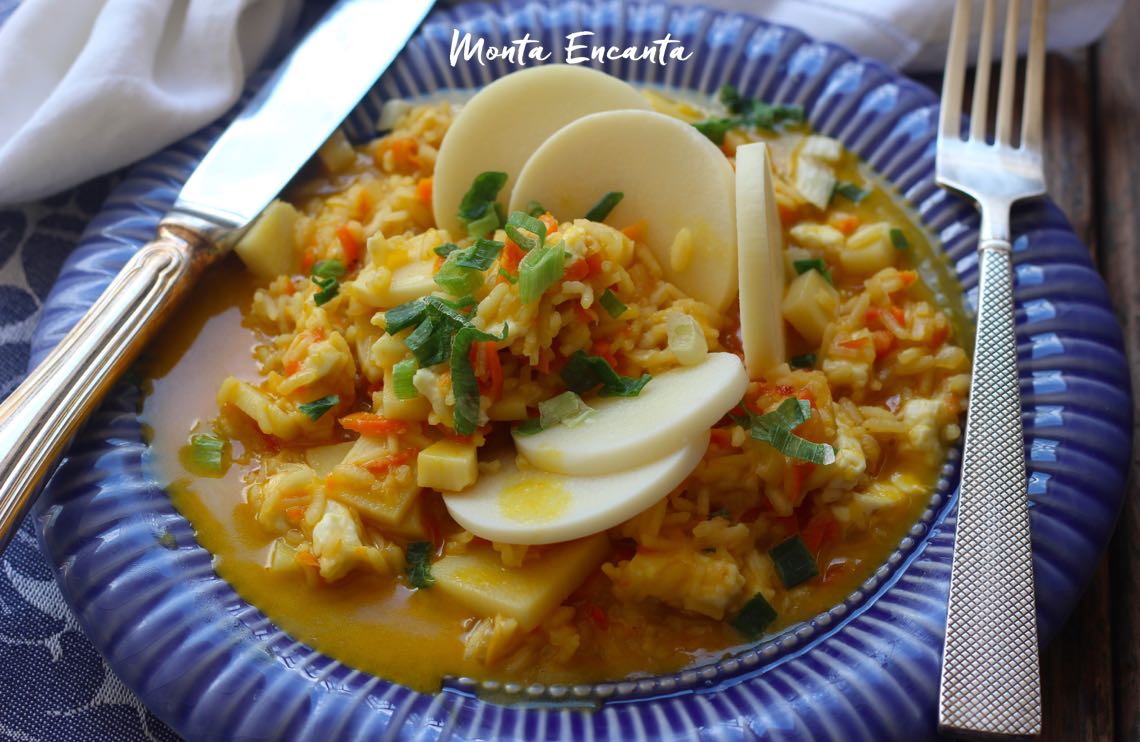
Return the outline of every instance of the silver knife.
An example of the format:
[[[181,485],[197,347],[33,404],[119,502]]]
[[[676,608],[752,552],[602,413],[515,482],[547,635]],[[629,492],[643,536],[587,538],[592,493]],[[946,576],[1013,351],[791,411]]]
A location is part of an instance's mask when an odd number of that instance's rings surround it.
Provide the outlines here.
[[[390,65],[432,6],[435,0],[341,0],[332,7],[284,61],[212,147],[182,189],[170,213],[160,223],[155,240],[140,249],[78,323],[0,407],[0,552],[14,534],[46,475],[77,430],[205,270],[231,249],[239,237],[330,135]]]

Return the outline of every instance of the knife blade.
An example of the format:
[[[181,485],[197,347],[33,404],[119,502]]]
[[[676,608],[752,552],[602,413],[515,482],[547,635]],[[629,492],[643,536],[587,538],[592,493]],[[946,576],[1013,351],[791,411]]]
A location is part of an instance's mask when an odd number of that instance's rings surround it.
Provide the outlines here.
[[[342,0],[333,6],[265,83],[207,153],[183,187],[173,207],[171,218],[186,214],[213,223],[224,232],[237,231],[250,224],[342,122],[400,51],[433,4],[433,0]]]
[[[341,0],[332,7],[259,90],[213,146],[184,186],[171,212],[160,222],[156,239],[139,249],[90,309],[35,370],[0,405],[0,552],[15,532],[54,463],[76,431],[135,358],[164,320],[170,316],[203,271],[231,248],[241,234],[330,135],[396,57],[435,0]]]

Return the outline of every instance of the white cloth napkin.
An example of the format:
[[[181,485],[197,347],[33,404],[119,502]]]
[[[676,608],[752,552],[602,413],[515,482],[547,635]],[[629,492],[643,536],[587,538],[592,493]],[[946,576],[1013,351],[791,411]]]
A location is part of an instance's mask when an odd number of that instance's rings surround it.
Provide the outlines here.
[[[33,200],[61,190],[134,161],[177,140],[217,118],[237,100],[247,76],[295,21],[300,0],[25,0],[0,29],[0,204]]]
[[[0,29],[0,204],[37,199],[130,163],[177,140],[215,119],[237,100],[245,79],[276,41],[285,38],[296,20],[300,0],[25,0]],[[774,21],[802,28],[814,37],[835,42],[898,67],[935,70],[942,65],[953,2],[941,0],[699,0],[705,4],[762,15]],[[1048,38],[1052,49],[1089,44],[1105,30],[1124,0],[1051,0]]]

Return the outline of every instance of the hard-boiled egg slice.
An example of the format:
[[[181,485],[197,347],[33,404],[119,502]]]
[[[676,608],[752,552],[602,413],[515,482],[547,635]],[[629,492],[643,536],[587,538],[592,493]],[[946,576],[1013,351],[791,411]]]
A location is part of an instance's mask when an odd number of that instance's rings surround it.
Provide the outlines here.
[[[588,400],[595,412],[583,422],[573,427],[558,425],[531,435],[513,435],[517,449],[538,469],[577,476],[612,473],[643,465],[666,456],[680,445],[703,434],[742,399],[749,379],[738,357],[728,353],[710,353],[700,365],[676,368],[655,376],[636,397],[605,397]]]
[[[719,309],[726,308],[737,294],[737,269],[733,171],[723,153],[692,126],[672,117],[654,112],[626,110],[593,114],[572,122],[548,138],[523,166],[510,198],[510,210],[523,209],[530,200],[537,200],[562,221],[582,217],[608,192],[622,192],[624,196],[605,221],[622,228],[644,219],[646,223],[645,243],[654,251],[667,279],[690,295]]]
[[[503,77],[484,88],[464,105],[446,133],[437,156],[433,177],[432,204],[436,224],[458,239],[467,235],[457,215],[460,202],[477,175],[486,171],[502,171],[508,173],[508,180],[500,194],[500,201],[505,205],[515,178],[527,159],[548,136],[575,119],[595,112],[628,108],[648,110],[651,103],[626,82],[593,69],[567,65],[547,65],[522,70]]]
[[[738,243],[740,329],[746,369],[754,380],[785,360],[784,320],[781,312],[784,284],[782,228],[777,207],[769,152],[766,143],[758,142],[739,147],[736,151],[736,223]]]
[[[699,462],[708,446],[709,432],[705,430],[659,460],[611,474],[591,476],[572,476],[518,467],[514,451],[508,450],[499,458],[500,468],[493,473],[483,473],[472,487],[457,493],[442,493],[450,515],[462,526],[481,538],[513,544],[549,544],[580,538],[615,526],[651,506],[680,484]]]

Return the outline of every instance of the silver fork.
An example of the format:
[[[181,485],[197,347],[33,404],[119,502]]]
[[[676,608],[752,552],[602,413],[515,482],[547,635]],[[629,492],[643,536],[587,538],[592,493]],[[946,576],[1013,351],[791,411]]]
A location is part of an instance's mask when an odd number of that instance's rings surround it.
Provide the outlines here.
[[[1020,141],[1014,146],[1014,111],[1020,0],[1008,0],[993,144],[987,142],[987,110],[996,0],[985,0],[968,139],[961,137],[961,113],[970,34],[971,0],[957,0],[943,86],[937,152],[937,183],[971,197],[981,209],[977,331],[966,429],[939,698],[939,729],[945,732],[996,735],[1037,735],[1041,726],[1041,698],[1037,632],[1015,333],[1009,217],[1013,202],[1045,193],[1041,148],[1046,0],[1033,0]]]

